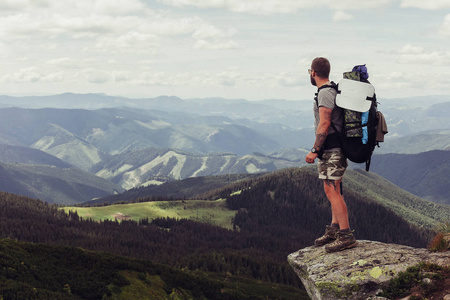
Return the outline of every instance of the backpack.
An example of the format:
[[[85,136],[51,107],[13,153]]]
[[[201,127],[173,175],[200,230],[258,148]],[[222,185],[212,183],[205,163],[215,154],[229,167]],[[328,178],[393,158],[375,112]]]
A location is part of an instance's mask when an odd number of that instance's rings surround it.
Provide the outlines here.
[[[377,101],[374,88],[367,79],[369,76],[365,65],[354,66],[352,72],[345,72],[342,79],[338,83],[337,88],[336,105],[342,109],[343,117],[342,131],[340,134],[340,140],[342,151],[349,160],[356,163],[366,163],[366,171],[369,171],[372,156],[375,146],[379,146],[379,142],[384,141],[384,136],[387,132],[387,127],[382,114],[377,108]],[[333,123],[332,128],[337,131]]]

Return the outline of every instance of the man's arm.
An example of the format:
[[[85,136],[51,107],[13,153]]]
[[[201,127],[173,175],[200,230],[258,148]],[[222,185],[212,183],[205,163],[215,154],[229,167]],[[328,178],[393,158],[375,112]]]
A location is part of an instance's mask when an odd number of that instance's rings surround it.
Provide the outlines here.
[[[321,149],[328,135],[331,124],[332,109],[325,107],[321,106],[320,108],[319,106],[319,118],[320,118],[316,133],[316,139],[314,144],[314,148],[318,150]],[[305,159],[307,163],[314,163],[314,159],[315,160],[319,154],[310,152],[306,157],[306,159]]]
[[[320,118],[316,134],[316,139],[314,144],[314,148],[319,149],[321,149],[328,135],[331,124],[332,109],[325,107],[319,107],[319,118]]]

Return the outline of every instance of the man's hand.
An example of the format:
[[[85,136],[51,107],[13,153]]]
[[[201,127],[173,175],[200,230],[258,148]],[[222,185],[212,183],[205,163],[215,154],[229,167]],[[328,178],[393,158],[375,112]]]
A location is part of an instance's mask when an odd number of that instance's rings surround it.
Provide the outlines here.
[[[315,160],[318,156],[318,154],[316,153],[309,152],[306,157],[305,160],[308,164],[312,164],[316,161]]]

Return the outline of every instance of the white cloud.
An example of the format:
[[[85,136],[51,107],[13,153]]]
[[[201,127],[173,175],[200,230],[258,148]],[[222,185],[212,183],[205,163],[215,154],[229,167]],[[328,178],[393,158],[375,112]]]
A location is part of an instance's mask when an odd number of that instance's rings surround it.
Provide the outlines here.
[[[439,33],[444,36],[449,37],[450,37],[450,14],[447,14],[445,17],[443,22],[439,29]]]
[[[67,79],[67,77],[65,73],[61,71],[56,71],[58,72],[51,73],[46,75],[42,80],[45,82],[54,83],[56,83],[65,82],[63,81]]]
[[[283,72],[277,75],[276,76],[278,85],[282,87],[295,87],[301,85],[302,83],[297,73],[294,73],[294,74],[286,72]],[[307,78],[307,76],[304,77]]]
[[[381,89],[388,96],[383,98],[391,98],[396,96],[403,97],[436,94],[447,90],[450,80],[448,80],[450,73],[445,71],[437,72],[427,72],[413,73],[402,70],[384,74],[383,79],[377,82],[376,89],[380,91]],[[436,80],[436,78],[440,78],[440,80]]]
[[[239,46],[235,41],[231,40],[224,41],[218,42],[213,42],[206,40],[199,40],[197,41],[196,41],[193,47],[195,49],[237,49],[240,47]]]
[[[315,0],[88,0],[66,1],[40,0],[0,0],[0,81],[2,90],[9,92],[23,91],[30,94],[34,91],[49,93],[63,90],[141,95],[186,92],[190,95],[219,96],[235,95],[261,97],[278,97],[303,98],[298,89],[312,90],[307,72],[314,56],[330,57],[334,78],[341,78],[347,67],[362,62],[371,63],[381,71],[380,85],[396,87],[422,84],[422,73],[432,74],[450,65],[450,50],[445,43],[450,35],[450,12],[443,20],[440,27],[428,22],[436,16],[435,22],[441,20],[448,1],[381,0],[377,1],[343,0],[337,1]],[[424,18],[417,18],[417,25],[396,20],[411,20],[409,13],[418,11],[411,9],[399,9],[399,6],[423,9]],[[384,70],[402,70],[398,77],[391,75],[392,83],[385,82]]]
[[[203,24],[194,30],[192,37],[197,40],[194,45],[194,48],[199,49],[199,48],[208,49],[235,49],[239,48],[238,43],[229,38],[233,36],[237,33],[237,30],[233,28],[227,30],[223,30],[209,24]]]
[[[161,44],[160,38],[156,35],[152,34],[144,34],[139,32],[132,31],[117,35],[107,35],[98,38],[94,46],[95,49],[100,52],[107,53],[113,51],[113,53],[131,52],[135,54],[153,54],[157,53],[159,48]],[[91,48],[90,50],[95,50]]]
[[[249,88],[255,91],[259,91],[267,88],[286,90],[292,88],[298,88],[302,83],[297,73],[288,72],[272,73],[267,72],[263,73],[247,71],[236,67],[231,67],[226,70],[215,72],[203,71],[185,72],[176,74],[172,74],[164,72],[150,72],[142,74],[141,78],[133,83],[150,86],[166,86],[179,87],[188,86],[197,89],[219,89],[224,88],[247,89]]]
[[[34,5],[24,4],[21,10],[4,14],[0,19],[0,35],[6,40],[17,41],[18,38],[25,40],[44,38],[55,43],[61,38],[69,39],[73,41],[80,39],[94,39],[95,49],[114,49],[115,43],[119,49],[133,48],[139,52],[148,53],[148,49],[161,46],[159,38],[173,38],[181,35],[192,36],[195,40],[206,39],[210,45],[216,43],[220,46],[208,48],[223,48],[224,43],[230,45],[229,39],[236,33],[236,29],[220,29],[198,17],[175,17],[163,12],[156,12],[148,8],[138,0],[78,0],[76,1],[53,1],[44,9],[35,9]]]
[[[361,10],[374,9],[388,6],[391,3],[396,1],[394,0],[383,0],[371,1],[349,0],[342,0],[338,1],[326,1],[326,6],[335,10],[339,10],[343,11],[350,10]]]
[[[347,13],[343,11],[336,11],[333,16],[333,21],[339,22],[340,21],[348,21],[352,19],[353,19],[353,15]]]
[[[32,8],[34,9],[42,7],[47,7],[49,3],[50,0],[4,0],[0,1],[0,12],[3,13],[7,13],[13,11],[22,11],[26,9]]]
[[[229,86],[235,86],[240,75],[234,72],[228,72],[230,71],[227,72],[222,72],[218,74],[217,75],[216,77],[217,83],[215,84],[225,86],[231,87]]]
[[[88,16],[92,15],[117,16],[139,15],[146,11],[146,7],[142,1],[136,0],[79,0],[75,2],[71,1],[54,1],[48,0],[48,6],[45,10],[51,9],[54,13],[67,15]],[[34,0],[30,2],[36,2]]]
[[[383,0],[371,1],[349,0],[334,1],[318,0],[314,1],[306,0],[248,0],[244,1],[240,0],[157,0],[160,2],[172,6],[177,7],[192,6],[200,8],[212,8],[229,10],[233,12],[255,14],[261,15],[280,14],[292,14],[306,9],[319,8],[329,8],[340,11],[345,10],[350,10],[371,9],[381,7],[383,7],[396,0]]]
[[[112,77],[114,81],[119,82],[123,82],[130,81],[132,77],[130,72],[128,71],[113,71],[112,73]]]
[[[404,8],[412,7],[421,9],[430,10],[434,10],[450,8],[450,2],[447,0],[402,0],[400,6]]]
[[[107,72],[102,70],[92,69],[86,69],[81,72],[81,76],[85,78],[85,80],[89,83],[98,84],[102,84],[108,82],[110,79],[110,74]]]
[[[200,8],[211,8],[224,9],[235,12],[265,15],[268,14],[288,14],[295,13],[300,8],[315,6],[314,1],[304,0],[299,0],[295,1],[289,0],[248,0],[244,1],[238,0],[158,0],[158,1],[167,5],[178,7],[188,6],[192,6]]]
[[[26,67],[28,68],[23,68],[9,75],[7,75],[3,76],[1,81],[4,82],[33,82],[37,82],[41,80],[43,76],[42,75],[39,71],[37,67]]]
[[[83,65],[96,63],[96,61],[92,59],[77,59],[69,57],[59,57],[61,58],[56,58],[46,61],[46,65],[59,69],[69,70],[76,69],[80,69],[80,66],[84,66]]]
[[[420,54],[424,52],[423,48],[422,48],[418,46],[414,46],[410,44],[405,44],[398,52],[401,54],[408,54],[406,55],[413,54]]]
[[[196,28],[192,36],[196,39],[200,39],[221,38],[227,38],[232,36],[236,34],[238,30],[234,29],[231,29],[231,28],[226,31],[219,29],[216,27],[210,24],[202,24]]]
[[[420,47],[411,45],[412,44],[406,44],[398,51],[399,55],[398,62],[402,64],[420,64],[441,66],[450,65],[450,51],[437,51],[435,50],[431,51],[427,51]]]

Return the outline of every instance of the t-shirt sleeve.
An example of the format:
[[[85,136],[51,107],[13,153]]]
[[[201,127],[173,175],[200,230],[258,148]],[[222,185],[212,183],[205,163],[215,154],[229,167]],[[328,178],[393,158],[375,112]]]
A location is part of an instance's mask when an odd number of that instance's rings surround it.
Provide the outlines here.
[[[333,89],[329,88],[327,88],[320,91],[318,95],[318,106],[321,107],[321,106],[329,108],[333,110],[335,107],[335,96],[336,96]]]

